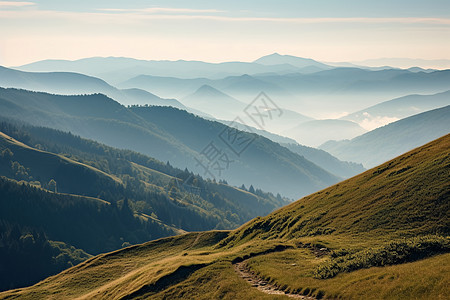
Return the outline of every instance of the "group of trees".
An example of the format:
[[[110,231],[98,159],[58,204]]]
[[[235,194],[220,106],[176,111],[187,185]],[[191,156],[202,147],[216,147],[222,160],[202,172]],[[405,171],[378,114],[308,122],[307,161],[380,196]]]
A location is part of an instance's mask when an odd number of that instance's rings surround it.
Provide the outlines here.
[[[26,227],[20,225],[16,223],[14,225],[1,219],[0,222],[0,291],[5,290],[19,286],[23,286],[31,284],[79,263],[90,257],[90,255],[81,250],[61,242],[56,242],[50,241],[42,230],[39,231],[34,228]]]

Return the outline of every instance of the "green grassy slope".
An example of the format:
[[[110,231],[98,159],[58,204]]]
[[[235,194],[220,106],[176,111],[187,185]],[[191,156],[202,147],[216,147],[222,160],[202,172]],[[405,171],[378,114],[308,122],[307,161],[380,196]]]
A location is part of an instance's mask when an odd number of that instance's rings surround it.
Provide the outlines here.
[[[195,233],[155,241],[96,257],[31,287],[0,294],[0,299],[20,298],[25,299],[58,297],[62,298],[105,299],[286,299],[283,295],[276,296],[263,294],[239,277],[233,268],[232,263],[244,259],[252,271],[283,290],[317,297],[355,299],[444,299],[449,294],[450,254],[449,232],[450,154],[450,134],[343,182],[299,200],[265,217],[254,219],[235,231]],[[334,262],[338,266],[358,261],[356,265],[324,280],[317,273]]]
[[[2,154],[0,159],[1,175],[20,180],[33,181],[38,179],[43,184],[47,183],[52,179],[56,181],[56,190],[65,193],[70,193],[96,197],[102,189],[115,189],[120,188],[122,182],[119,178],[82,163],[77,162],[63,156],[32,148],[0,132],[0,151]]]

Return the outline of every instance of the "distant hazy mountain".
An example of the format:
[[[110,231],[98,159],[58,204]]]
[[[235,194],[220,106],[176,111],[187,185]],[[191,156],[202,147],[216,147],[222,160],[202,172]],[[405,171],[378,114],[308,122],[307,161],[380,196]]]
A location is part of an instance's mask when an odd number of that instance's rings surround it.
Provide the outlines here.
[[[50,72],[46,73],[36,72],[24,72],[2,67],[0,65],[0,87],[10,87],[65,95],[101,93],[106,95],[125,105],[130,105],[137,104],[142,105],[146,104],[151,105],[168,106],[172,106],[183,109],[188,109],[175,99],[163,99],[147,91],[136,89],[128,89],[120,90],[110,85],[104,81],[98,78],[76,73],[62,72]]]
[[[219,78],[232,75],[251,74],[274,72],[279,73],[302,72],[296,67],[286,63],[275,65],[264,65],[256,63],[246,62],[236,62],[210,63],[199,61],[186,61],[182,60],[174,61],[154,61],[138,60],[130,58],[112,57],[92,57],[73,61],[61,60],[46,60],[33,63],[18,67],[17,69],[28,71],[38,71],[43,72],[56,71],[77,72],[94,76],[99,77],[113,84],[115,84],[140,75],[148,75],[187,78],[205,77],[214,78]]]
[[[197,90],[192,94],[182,99],[182,101],[185,105],[196,109],[201,110],[217,118],[223,119],[232,120],[238,116],[242,112],[246,105],[246,104],[241,102],[222,92],[208,85],[203,85]]]
[[[283,107],[279,97],[275,96],[283,94],[286,98],[288,93],[278,86],[249,75],[236,76],[232,76],[221,79],[213,80],[204,78],[190,79],[184,79],[169,77],[160,77],[142,75],[118,85],[122,87],[137,87],[165,97],[178,97],[186,106],[195,108],[210,114],[220,119],[226,119],[231,120],[237,117],[241,118],[244,122],[250,126],[255,126],[252,121],[244,112],[244,108],[251,104],[261,91],[267,93],[274,103],[279,106],[282,111],[282,115],[278,118],[273,118],[264,129],[279,134],[295,125],[314,119],[305,115]],[[226,103],[231,105],[222,105]]]
[[[203,85],[211,85],[212,80],[205,78],[185,79],[173,77],[166,77],[147,75],[139,75],[117,84],[118,87],[123,88],[137,88],[145,90],[167,98],[173,97],[179,99],[183,98],[193,93]]]
[[[380,58],[378,59],[370,59],[361,61],[353,62],[353,63],[361,65],[374,66],[388,66],[404,68],[417,67],[425,68],[426,69],[430,68],[437,69],[450,69],[450,59],[438,59],[430,60],[422,59],[400,58]]]
[[[375,71],[356,68],[336,68],[311,74],[259,75],[254,75],[255,78],[273,84],[282,89],[283,92],[271,91],[270,96],[274,98],[280,106],[292,110],[308,115],[323,118],[329,118],[333,115],[342,114],[360,110],[395,98],[413,94],[433,94],[450,90],[450,70],[427,72],[412,72],[407,70],[389,69]]]
[[[304,145],[316,147],[329,140],[339,140],[353,138],[367,131],[354,122],[344,120],[328,119],[326,120],[315,120],[302,123],[299,125],[284,132],[285,135],[294,139],[299,143]]]
[[[244,183],[248,186],[253,185],[275,193],[281,192],[290,197],[294,197],[307,194],[336,182],[339,178],[276,143],[257,135],[233,130],[220,123],[209,121],[177,109],[166,107],[135,107],[127,108],[103,95],[75,96],[61,96],[10,89],[0,89],[0,114],[6,117],[23,120],[33,124],[65,130],[115,147],[131,149],[148,155],[182,168],[186,167],[207,177],[214,170],[214,177],[226,179],[230,184],[237,185]],[[217,148],[221,161],[208,167],[203,167],[210,151]],[[219,158],[216,154],[212,158]]]
[[[372,106],[391,99],[416,93],[425,94],[432,94],[450,90],[450,71],[416,72],[397,69],[386,69],[375,71],[352,67],[354,68],[338,68],[307,74],[296,73],[284,74],[271,73],[265,74],[230,76],[219,79],[198,78],[194,79],[183,79],[171,77],[145,76],[139,76],[118,85],[122,88],[129,88],[136,87],[166,98],[174,98],[181,99],[193,93],[204,84],[209,85],[244,103],[250,103],[262,90],[276,102],[279,107],[302,114],[324,119],[340,116]],[[299,124],[294,122],[291,127]]]
[[[136,77],[117,85],[122,88],[131,88],[133,87],[143,89],[161,96],[170,98],[173,97],[182,99],[193,93],[204,85],[208,85],[221,91],[226,93],[236,99],[242,102],[248,103],[261,92],[263,91],[270,95],[287,94],[287,91],[276,84],[252,75],[245,74],[236,76],[228,76],[218,79],[196,78],[190,79],[186,79],[171,77],[165,77],[142,75]]]
[[[431,95],[411,95],[387,101],[343,117],[340,119],[350,120],[358,123],[365,128],[371,130],[397,120],[404,118],[426,111],[448,105],[450,105],[450,91]]]
[[[400,154],[444,135],[450,132],[450,105],[445,107],[429,111],[409,117],[376,129],[351,140],[341,141],[329,141],[319,147],[342,160],[349,160],[362,163],[367,168],[371,167],[388,160]]]
[[[273,53],[273,54],[261,57],[253,62],[265,65],[275,65],[288,64],[299,68],[305,73],[312,73],[317,71],[329,69],[334,67],[330,66],[312,59],[304,58],[288,55],[281,55],[277,53]]]
[[[77,72],[102,78],[122,88],[140,88],[165,98],[183,98],[193,93],[204,84],[212,86],[242,102],[248,102],[263,90],[276,100],[280,107],[318,118],[328,118],[359,110],[395,98],[413,94],[431,94],[450,90],[450,71],[422,71],[416,68],[405,70],[389,68],[348,67],[334,68],[327,67],[323,70],[317,70],[323,67],[319,62],[302,58],[273,54],[257,59],[258,63],[239,62],[209,63],[194,61],[145,61],[126,58],[89,58],[76,61],[43,61],[20,67],[21,70],[44,71],[64,71]],[[154,76],[150,82],[136,79],[144,75]],[[178,80],[179,78],[194,80],[186,82]],[[156,77],[172,77],[171,79]]]

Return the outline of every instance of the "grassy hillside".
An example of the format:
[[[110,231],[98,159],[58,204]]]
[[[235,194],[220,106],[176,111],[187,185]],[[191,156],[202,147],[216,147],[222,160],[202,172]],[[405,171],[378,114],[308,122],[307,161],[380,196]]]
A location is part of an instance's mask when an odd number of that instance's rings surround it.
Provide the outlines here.
[[[254,219],[233,232],[215,231],[188,234],[159,240],[98,256],[28,288],[0,293],[0,299],[20,298],[25,299],[59,297],[63,298],[118,299],[254,299],[286,299],[285,295],[268,295],[249,285],[234,269],[237,263],[243,263],[256,277],[280,290],[299,295],[309,295],[317,298],[374,299],[445,299],[449,293],[450,257],[449,223],[450,159],[450,134],[343,182],[299,200],[265,217]]]
[[[418,114],[389,124],[366,133],[350,140],[336,141],[329,141],[319,147],[342,160],[349,160],[361,163],[366,167],[372,167],[395,157],[404,152],[419,146],[450,132],[450,106],[447,106]]]

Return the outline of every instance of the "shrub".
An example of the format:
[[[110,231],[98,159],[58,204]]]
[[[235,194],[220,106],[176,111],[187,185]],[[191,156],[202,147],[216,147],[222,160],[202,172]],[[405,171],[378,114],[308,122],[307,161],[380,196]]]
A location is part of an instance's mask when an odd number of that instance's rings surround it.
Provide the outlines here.
[[[413,261],[434,255],[440,253],[448,252],[450,249],[450,238],[437,236],[423,236],[391,242],[381,247],[367,249],[354,253],[344,254],[346,250],[337,251],[333,252],[331,260],[321,264],[314,270],[314,277],[322,279],[331,278],[342,272],[350,272],[358,269],[397,264]]]

